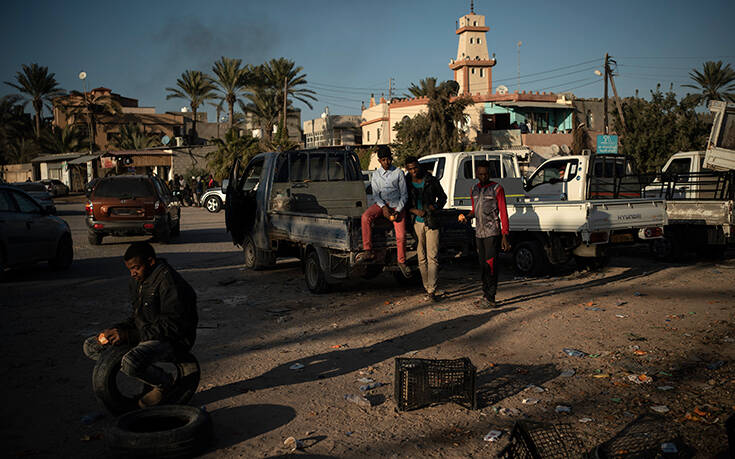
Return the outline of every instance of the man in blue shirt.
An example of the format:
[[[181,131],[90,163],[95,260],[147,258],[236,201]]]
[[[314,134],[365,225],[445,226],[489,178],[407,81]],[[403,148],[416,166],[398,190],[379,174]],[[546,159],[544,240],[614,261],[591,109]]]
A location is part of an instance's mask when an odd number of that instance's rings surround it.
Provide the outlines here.
[[[406,231],[405,220],[405,208],[408,198],[406,182],[403,172],[392,165],[392,156],[389,150],[385,148],[378,151],[378,159],[381,166],[372,174],[371,181],[372,192],[376,202],[364,212],[361,219],[363,246],[365,251],[360,258],[364,261],[374,260],[375,256],[372,250],[372,221],[381,216],[393,222],[396,240],[398,265],[405,277],[410,277],[410,271],[405,264],[405,235]]]

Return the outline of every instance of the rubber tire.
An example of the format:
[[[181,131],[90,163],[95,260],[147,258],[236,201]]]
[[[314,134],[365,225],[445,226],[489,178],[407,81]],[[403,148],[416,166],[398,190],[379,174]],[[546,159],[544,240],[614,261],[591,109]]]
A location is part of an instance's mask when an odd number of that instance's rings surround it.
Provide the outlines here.
[[[517,244],[513,254],[513,261],[515,272],[520,275],[526,277],[538,276],[545,273],[549,268],[549,263],[543,248],[538,241],[524,241]]]
[[[104,236],[101,234],[96,233],[92,232],[88,232],[88,240],[91,245],[98,246],[102,244],[102,241]]]
[[[244,268],[252,270],[263,270],[275,264],[275,257],[271,255],[270,257],[263,257],[263,252],[258,250],[251,235],[246,235],[242,245],[244,260]]]
[[[112,452],[121,457],[145,457],[168,458],[191,457],[197,456],[205,450],[211,441],[212,435],[212,423],[209,414],[200,408],[183,405],[165,405],[138,410],[122,415],[106,433],[107,446]],[[178,424],[185,423],[176,427],[165,429],[155,428],[150,431],[140,431],[154,426],[156,421],[164,422],[176,420]]]
[[[307,255],[304,261],[304,275],[307,288],[313,293],[318,294],[326,292],[329,286],[326,280],[326,276],[321,266],[317,252],[312,249]]]
[[[204,204],[206,209],[211,213],[217,213],[221,211],[222,207],[222,200],[217,196],[211,196],[206,199]]]
[[[138,409],[137,399],[121,394],[116,385],[116,376],[120,372],[122,357],[133,347],[125,345],[111,346],[102,353],[96,363],[92,375],[92,386],[96,397],[112,414],[119,414]],[[198,362],[194,356],[187,352],[181,352],[176,355],[177,380],[176,384],[167,396],[165,403],[184,404],[189,401],[198,388],[201,372]]]
[[[55,257],[49,260],[49,266],[55,270],[63,270],[69,268],[73,261],[74,256],[73,243],[70,235],[64,233],[59,241],[56,252]]]
[[[575,256],[575,262],[579,270],[583,270],[598,271],[602,269],[609,264],[610,259],[611,258],[607,255],[599,257],[583,257]]]

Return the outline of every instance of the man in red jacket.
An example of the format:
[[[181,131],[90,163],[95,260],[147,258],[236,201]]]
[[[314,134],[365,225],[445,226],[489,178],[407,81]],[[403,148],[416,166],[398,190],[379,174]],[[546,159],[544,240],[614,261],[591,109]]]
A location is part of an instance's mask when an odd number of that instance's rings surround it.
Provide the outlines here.
[[[489,165],[486,161],[477,161],[476,166],[476,177],[480,181],[471,188],[470,193],[472,204],[472,210],[468,215],[460,214],[457,220],[464,222],[477,217],[476,228],[476,243],[481,267],[484,298],[480,302],[479,307],[486,309],[496,307],[495,297],[497,289],[499,265],[497,261],[497,256],[500,250],[509,251],[511,246],[507,238],[509,231],[508,217],[503,186],[490,180]]]

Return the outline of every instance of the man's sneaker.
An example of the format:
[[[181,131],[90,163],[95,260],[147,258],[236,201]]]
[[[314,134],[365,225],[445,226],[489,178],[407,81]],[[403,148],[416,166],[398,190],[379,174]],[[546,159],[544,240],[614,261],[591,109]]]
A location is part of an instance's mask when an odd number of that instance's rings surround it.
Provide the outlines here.
[[[398,263],[398,266],[401,272],[406,279],[411,278],[412,274],[410,269],[404,264],[406,263]]]
[[[427,293],[426,297],[427,301],[430,301],[435,303],[439,303],[441,300],[441,299],[440,295],[439,295],[434,292],[430,293]]]
[[[479,309],[492,309],[497,307],[496,301],[485,298],[481,298],[476,304]]]
[[[356,257],[355,262],[358,263],[368,263],[372,261],[376,258],[374,253],[371,251],[364,251],[359,253]]]
[[[145,408],[155,406],[159,404],[163,400],[164,396],[164,391],[160,388],[155,387],[145,395],[139,399],[138,404],[140,408]]]

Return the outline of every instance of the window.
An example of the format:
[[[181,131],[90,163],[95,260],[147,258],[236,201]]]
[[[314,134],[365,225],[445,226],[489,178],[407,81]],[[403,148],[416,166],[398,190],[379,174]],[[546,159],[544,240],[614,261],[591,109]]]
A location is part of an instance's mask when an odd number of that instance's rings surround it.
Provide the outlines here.
[[[307,180],[309,178],[308,163],[308,155],[305,153],[297,153],[290,155],[290,180],[293,182],[298,182]]]
[[[15,210],[15,206],[9,194],[9,192],[0,190],[0,212],[10,212]]]
[[[480,77],[484,77],[484,69],[481,68],[479,71],[479,73]]]
[[[458,178],[471,179],[476,178],[473,168],[472,157],[468,157],[463,159],[459,165]],[[500,178],[500,162],[499,158],[492,158],[487,160],[489,167],[489,174],[491,178]],[[475,155],[475,168],[477,162],[486,160],[487,155]]]
[[[312,181],[327,181],[326,153],[310,153],[309,156],[309,179]]]
[[[242,191],[248,191],[257,190],[261,175],[263,170],[264,160],[262,157],[251,162],[248,166],[243,174],[243,182]]]
[[[284,183],[289,181],[288,155],[284,153],[278,157],[276,163],[274,177],[274,183]]]
[[[381,136],[381,130],[379,127],[377,130],[377,140],[379,140]]]
[[[473,44],[473,38],[470,38],[469,41],[470,44]]]
[[[367,140],[369,143],[370,139],[370,131],[367,131]]]
[[[13,196],[19,209],[23,213],[41,213],[41,209],[37,203],[31,198],[26,195],[17,192],[13,192]]]
[[[473,21],[473,26],[477,26],[477,21]]]
[[[541,168],[534,173],[530,180],[531,187],[547,183],[553,184],[562,181],[568,181],[577,176],[578,160],[574,159],[575,160],[564,160],[554,161],[547,163]],[[603,166],[599,162],[596,166]]]
[[[686,174],[690,173],[691,167],[691,158],[679,158],[673,160],[669,165],[666,170],[667,173],[678,174]],[[688,181],[688,177],[684,176],[685,177],[679,177],[676,181],[684,182]]]
[[[330,153],[328,156],[328,180],[332,181],[341,180],[345,180],[345,155],[342,153]]]
[[[722,148],[731,150],[735,150],[735,117],[730,113],[725,112],[722,122],[722,131],[719,137],[715,143],[715,145]]]
[[[96,197],[111,197],[118,198],[127,197],[131,198],[136,197],[149,197],[154,196],[154,190],[151,181],[145,178],[131,177],[123,177],[119,176],[107,179],[103,179],[95,188],[94,193]]]
[[[482,43],[482,39],[481,38],[477,38],[476,42],[478,43],[476,44],[480,44]]]
[[[471,68],[471,73],[474,74],[475,74],[475,69],[473,68]]]

